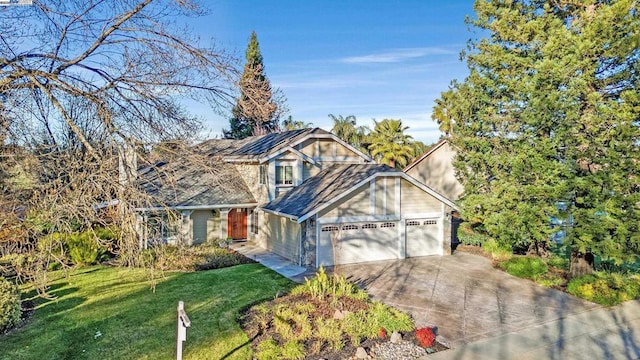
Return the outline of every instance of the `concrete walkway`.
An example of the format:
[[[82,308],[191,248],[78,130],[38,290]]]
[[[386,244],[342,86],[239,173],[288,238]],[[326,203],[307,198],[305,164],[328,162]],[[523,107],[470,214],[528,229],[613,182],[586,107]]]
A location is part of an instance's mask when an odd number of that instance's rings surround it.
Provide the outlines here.
[[[229,247],[245,256],[258,262],[266,267],[271,269],[283,276],[299,283],[303,282],[305,276],[311,276],[315,273],[315,269],[309,270],[307,268],[295,265],[288,260],[278,255],[247,242],[233,242]]]
[[[492,359],[496,360],[519,359],[525,360],[542,359],[574,360],[597,359],[640,359],[640,301],[634,300],[612,308],[598,308],[582,313],[551,321],[519,331],[480,341],[461,345],[453,349],[427,356],[424,360]]]

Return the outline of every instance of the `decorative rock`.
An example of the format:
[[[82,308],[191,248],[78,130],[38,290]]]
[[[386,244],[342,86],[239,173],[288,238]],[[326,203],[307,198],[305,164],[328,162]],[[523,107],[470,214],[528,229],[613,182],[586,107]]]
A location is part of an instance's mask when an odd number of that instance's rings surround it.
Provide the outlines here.
[[[358,347],[356,351],[355,357],[358,359],[367,359],[368,357],[368,355],[366,351],[363,347]]]
[[[345,316],[345,314],[341,311],[338,309],[336,309],[333,316],[333,319],[339,320],[343,320]]]
[[[399,333],[394,331],[391,336],[390,339],[391,343],[399,343],[401,340],[402,342],[402,335]]]

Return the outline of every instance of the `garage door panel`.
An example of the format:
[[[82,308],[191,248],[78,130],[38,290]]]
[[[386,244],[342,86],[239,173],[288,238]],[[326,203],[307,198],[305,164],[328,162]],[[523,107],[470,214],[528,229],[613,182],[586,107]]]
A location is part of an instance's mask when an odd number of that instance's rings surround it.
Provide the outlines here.
[[[437,218],[435,219],[408,219],[405,224],[406,244],[406,251],[407,257],[414,257],[434,255],[438,255],[442,254],[442,235],[440,229],[440,225],[441,219]]]
[[[324,265],[334,265],[333,256],[332,239],[337,239],[337,263],[342,264],[357,263],[362,262],[395,259],[399,258],[398,253],[399,244],[398,241],[398,224],[394,222],[386,222],[382,223],[363,223],[339,225],[335,224],[322,226],[319,247],[319,264]]]

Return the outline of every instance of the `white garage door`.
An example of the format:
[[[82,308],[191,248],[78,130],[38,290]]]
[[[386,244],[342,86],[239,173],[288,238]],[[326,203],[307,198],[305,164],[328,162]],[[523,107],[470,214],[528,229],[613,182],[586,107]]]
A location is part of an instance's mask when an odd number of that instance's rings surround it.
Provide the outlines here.
[[[394,259],[399,258],[399,230],[397,222],[365,222],[367,223],[339,224],[323,225],[320,229],[320,240],[318,250],[318,266],[323,265],[327,266],[334,265],[333,254],[332,239],[335,239],[337,244],[336,251],[338,264],[345,264]]]
[[[441,219],[437,218],[430,219],[408,219],[405,224],[406,242],[406,253],[407,257],[414,257],[434,255],[442,255],[442,242]]]

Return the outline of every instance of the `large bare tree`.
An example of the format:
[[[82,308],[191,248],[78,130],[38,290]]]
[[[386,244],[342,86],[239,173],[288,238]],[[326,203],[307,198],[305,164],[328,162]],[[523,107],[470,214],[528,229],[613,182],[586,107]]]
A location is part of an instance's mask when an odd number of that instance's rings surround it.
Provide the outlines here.
[[[0,194],[4,205],[0,204],[0,211],[17,208],[28,214],[31,236],[41,231],[62,231],[103,221],[110,204],[120,203],[109,216],[121,231],[120,251],[125,255],[135,255],[136,249],[132,209],[144,202],[144,195],[130,178],[135,172],[130,161],[117,161],[127,157],[126,151],[168,139],[192,139],[200,129],[200,121],[187,113],[180,104],[185,98],[210,103],[215,110],[229,103],[238,75],[235,59],[214,46],[212,41],[203,42],[184,26],[188,17],[205,13],[198,3],[189,0],[34,0],[33,5],[0,8],[0,163]],[[138,163],[147,161],[143,152],[138,154]]]

